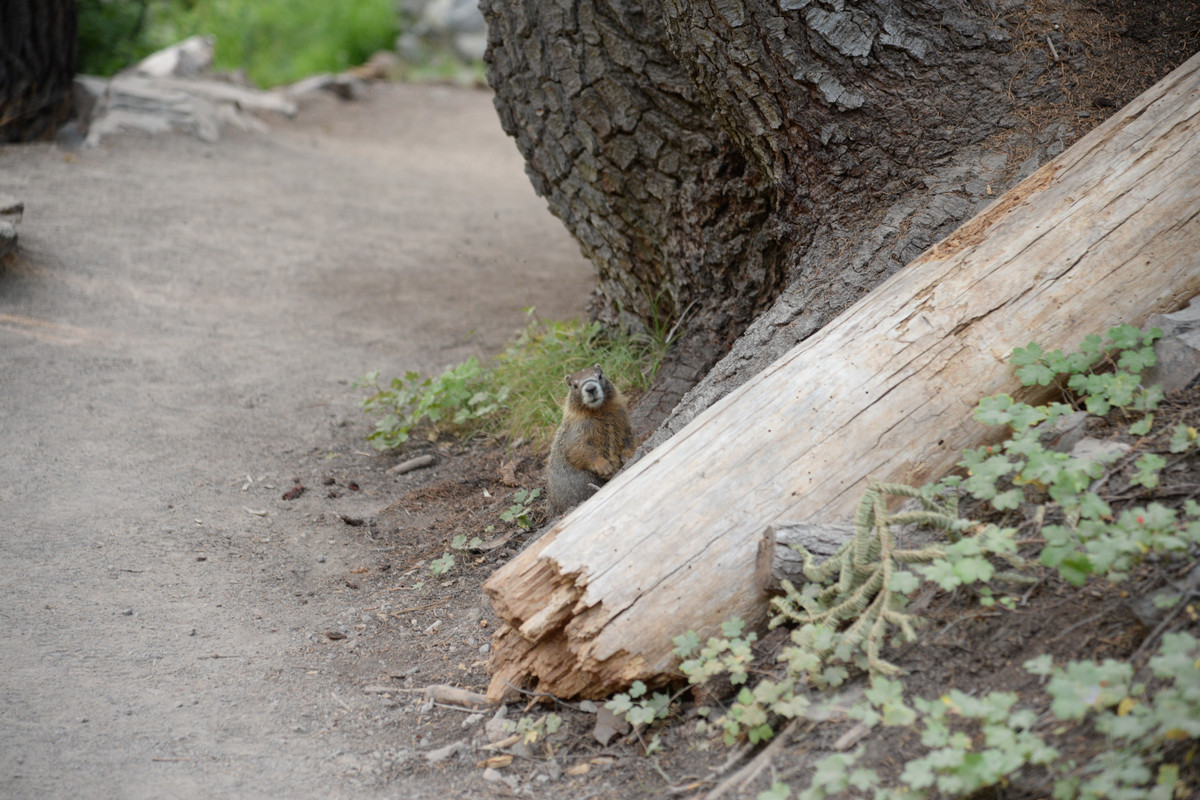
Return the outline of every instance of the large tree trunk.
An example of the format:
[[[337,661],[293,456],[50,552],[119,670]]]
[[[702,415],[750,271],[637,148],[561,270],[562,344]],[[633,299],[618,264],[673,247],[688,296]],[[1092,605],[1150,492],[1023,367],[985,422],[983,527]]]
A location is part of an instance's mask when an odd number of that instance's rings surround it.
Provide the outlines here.
[[[687,331],[681,351],[652,400],[660,413],[725,352],[755,316],[770,305],[770,315],[664,435],[810,333],[1072,141],[1093,100],[1067,97],[1082,72],[1102,66],[1098,43],[1126,23],[1120,7],[1037,15],[1025,1],[877,0],[848,4],[833,0],[577,0],[482,0],[489,27],[488,72],[503,126],[515,137],[534,185],[596,265],[602,314],[624,321],[682,320]],[[1086,17],[1092,27],[1078,32],[1071,25]]]
[[[52,136],[58,127],[70,115],[77,54],[76,31],[77,16],[74,0],[0,0],[0,142],[27,141]]]
[[[1048,349],[1074,349],[1085,335],[1180,307],[1200,291],[1200,78],[1200,54],[1142,97],[826,327],[693,421],[683,432],[621,474],[488,580],[485,589],[505,624],[495,637],[493,698],[533,677],[539,689],[558,695],[604,696],[636,679],[655,681],[673,666],[672,638],[691,628],[707,637],[732,615],[756,623],[765,615],[765,577],[757,560],[766,527],[787,521],[834,525],[847,523],[869,479],[918,485],[951,469],[966,448],[993,434],[971,418],[979,396],[1008,391],[1035,402],[1046,390],[1021,390],[1007,360],[1013,348],[1035,340]]]

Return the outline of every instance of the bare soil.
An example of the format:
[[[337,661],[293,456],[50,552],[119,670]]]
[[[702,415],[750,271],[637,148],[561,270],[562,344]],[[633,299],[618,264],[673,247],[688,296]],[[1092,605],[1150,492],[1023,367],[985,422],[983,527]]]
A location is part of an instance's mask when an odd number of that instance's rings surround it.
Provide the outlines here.
[[[435,468],[403,478],[384,472],[398,459],[375,454],[363,440],[370,427],[350,382],[371,369],[431,371],[498,351],[523,324],[528,305],[549,319],[578,316],[592,284],[591,270],[568,235],[535,196],[484,91],[381,85],[361,104],[318,97],[294,120],[272,119],[268,134],[230,133],[213,145],[182,135],[125,135],[74,153],[47,144],[0,147],[0,191],[25,200],[19,250],[0,264],[0,593],[0,796],[8,798],[133,797],[472,797],[486,789],[475,769],[410,770],[419,752],[475,731],[421,712],[415,688],[434,681],[474,684],[488,636],[478,591],[431,578],[357,520],[373,517],[415,481],[435,479],[464,456],[446,450]],[[433,552],[442,538],[416,527],[411,535]],[[504,496],[499,480],[491,477],[469,491]],[[450,623],[471,616],[470,631]]]

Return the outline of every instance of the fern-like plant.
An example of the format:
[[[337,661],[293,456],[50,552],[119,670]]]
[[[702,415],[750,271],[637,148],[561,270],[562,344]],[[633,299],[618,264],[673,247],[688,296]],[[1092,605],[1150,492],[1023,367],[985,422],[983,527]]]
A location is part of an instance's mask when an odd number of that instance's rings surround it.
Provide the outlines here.
[[[934,545],[913,549],[898,548],[893,531],[899,525],[928,525],[945,532],[950,541],[959,541],[965,522],[958,518],[953,500],[941,502],[913,487],[871,481],[855,513],[853,538],[821,564],[800,545],[792,545],[803,556],[803,573],[808,582],[800,591],[788,580],[782,581],[784,594],[770,602],[775,615],[770,622],[770,628],[787,623],[799,626],[792,639],[817,666],[832,657],[846,662],[860,646],[865,653],[867,669],[873,674],[895,675],[899,668],[880,657],[879,651],[890,627],[897,628],[906,642],[915,640],[912,615],[905,613],[906,595],[916,589],[920,578],[903,567],[910,564],[924,564],[946,556],[945,549]],[[887,511],[888,497],[900,497],[920,501],[922,508],[894,513]],[[845,631],[838,631],[843,621],[854,620]]]

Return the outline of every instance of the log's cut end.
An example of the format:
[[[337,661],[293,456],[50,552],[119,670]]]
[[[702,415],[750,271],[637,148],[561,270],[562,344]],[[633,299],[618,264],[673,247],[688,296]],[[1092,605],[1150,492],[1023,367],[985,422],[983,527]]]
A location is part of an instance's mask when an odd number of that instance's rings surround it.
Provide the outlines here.
[[[515,629],[505,623],[493,639],[493,655],[489,668],[493,675],[486,695],[491,703],[511,702],[524,690],[535,692],[545,691],[559,698],[603,699],[628,686],[635,680],[646,678],[650,672],[645,661],[622,652],[602,662],[589,659],[568,643],[571,634],[561,628],[534,643],[526,639]]]
[[[594,699],[605,697],[648,673],[645,660],[620,651],[600,660],[591,655],[590,640],[595,631],[594,619],[604,611],[599,606],[587,607],[582,601],[587,579],[579,573],[564,574],[555,560],[541,556],[548,541],[539,541],[495,573],[482,587],[504,622],[493,638],[489,670],[493,676],[486,696],[493,703],[508,702],[522,690],[547,691],[561,698],[576,697]]]

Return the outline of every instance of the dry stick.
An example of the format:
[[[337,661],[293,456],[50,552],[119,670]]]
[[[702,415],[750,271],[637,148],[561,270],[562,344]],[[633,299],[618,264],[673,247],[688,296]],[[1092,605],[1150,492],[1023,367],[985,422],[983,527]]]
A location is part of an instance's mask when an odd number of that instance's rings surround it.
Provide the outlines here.
[[[1184,593],[1176,604],[1130,657],[1128,662],[1132,663],[1142,656],[1145,651],[1161,636],[1179,613],[1188,603],[1190,599],[1200,594],[1196,587],[1192,586]]]
[[[514,685],[506,679],[504,681],[509,688],[521,694],[527,695],[531,698],[530,707],[535,699],[540,698],[547,698],[559,705],[579,711],[581,709],[579,705],[564,700],[550,693],[531,690],[523,689]]]
[[[728,777],[706,795],[703,800],[718,800],[737,784],[741,791],[760,774],[770,763],[795,731],[802,720],[798,718],[792,720],[784,730],[763,750],[739,770]],[[809,721],[808,726],[809,730],[815,726],[814,722]]]
[[[1094,621],[1109,615],[1113,610],[1121,605],[1121,603],[1114,603],[1104,608],[1101,612],[1097,613],[1069,626],[1049,641],[1058,641],[1073,631]]]
[[[468,706],[473,705],[479,708],[485,708],[491,705],[483,694],[466,689],[442,684],[434,684],[425,687],[425,692],[428,699],[436,704],[452,704],[458,706]]]

